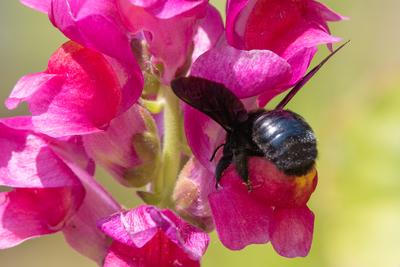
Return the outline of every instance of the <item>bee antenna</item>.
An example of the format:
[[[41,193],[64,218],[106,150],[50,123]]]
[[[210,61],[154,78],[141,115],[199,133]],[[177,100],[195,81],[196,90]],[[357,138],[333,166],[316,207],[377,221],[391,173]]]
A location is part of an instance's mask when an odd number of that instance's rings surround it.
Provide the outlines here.
[[[296,94],[319,70],[329,59],[346,45],[351,41],[349,40],[343,44],[331,53],[326,57],[316,66],[303,77],[291,90],[281,101],[276,107],[275,109],[283,109]]]

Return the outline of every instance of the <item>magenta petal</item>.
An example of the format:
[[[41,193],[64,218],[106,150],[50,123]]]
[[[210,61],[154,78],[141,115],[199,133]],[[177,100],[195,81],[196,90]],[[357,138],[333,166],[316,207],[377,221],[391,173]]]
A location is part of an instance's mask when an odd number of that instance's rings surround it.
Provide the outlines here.
[[[74,214],[65,224],[63,229],[63,233],[68,243],[77,251],[101,264],[104,259],[110,244],[110,238],[108,237],[98,229],[96,224],[98,220],[116,212],[121,209],[120,205],[95,181],[93,177],[73,164],[68,164],[79,177],[86,191],[82,204]]]
[[[77,177],[53,151],[49,146],[46,140],[28,131],[11,129],[0,122],[0,146],[2,150],[0,154],[0,184],[12,187],[39,188],[48,187],[75,186],[79,184]],[[14,122],[18,120],[14,118]],[[23,122],[26,119],[22,118]]]
[[[291,78],[291,69],[289,64],[283,59],[271,51],[265,50],[253,50],[249,51],[237,49],[228,45],[223,39],[215,47],[202,55],[192,65],[191,75],[204,78],[221,83],[231,90],[240,98],[245,98],[258,95],[265,91],[273,89],[286,82]]]
[[[41,90],[50,90],[47,88],[51,88],[61,86],[65,79],[63,75],[42,73],[35,73],[37,74],[32,74],[24,76],[19,80],[13,89],[10,95],[6,100],[5,104],[8,109],[14,109],[23,101],[29,101],[30,97],[31,97],[37,92]]]
[[[318,12],[314,1],[306,0],[295,1],[287,0],[258,0],[249,14],[247,19],[242,22],[245,26],[244,38],[247,49],[266,49],[271,50],[280,55],[286,59],[289,58],[284,55],[289,50],[294,51],[312,46],[304,45],[302,43],[311,43],[320,44],[333,42],[320,34],[316,34],[317,30],[329,36],[329,30],[326,22]],[[276,14],[280,14],[278,17]]]
[[[311,48],[304,48],[297,51],[288,58],[288,62],[292,68],[292,76],[290,80],[287,84],[283,85],[272,90],[265,91],[264,93],[260,95],[258,99],[259,103],[259,107],[265,107],[268,103],[272,99],[279,94],[285,91],[290,87],[295,84],[303,77],[307,70],[310,64],[312,59],[317,51],[316,46]]]
[[[160,236],[164,237],[192,259],[197,260],[203,255],[208,245],[209,239],[207,234],[190,225],[183,221],[173,213],[167,210],[162,211],[152,206],[143,205],[131,210],[116,214],[109,217],[98,222],[99,228],[105,233],[110,236],[115,240],[127,246],[138,248],[143,248]]]
[[[1,118],[0,120],[0,124],[4,124],[3,125],[13,129],[18,130],[34,131],[34,127],[32,123],[32,117],[30,116],[16,116],[18,117]]]
[[[317,51],[316,47],[306,47],[304,48],[296,51],[287,58],[288,62],[292,67],[292,72],[293,70],[291,81],[290,79],[289,85],[293,85],[297,83],[305,74],[314,56]],[[287,86],[283,88],[286,89]]]
[[[208,171],[193,155],[184,166],[180,173],[174,189],[173,198],[175,205],[175,210],[182,216],[195,225],[208,232],[211,232],[214,228],[211,212],[208,200],[208,195],[215,190],[215,181],[214,174]]]
[[[315,53],[318,45],[325,44],[330,45],[341,40],[330,35],[327,21],[338,21],[345,18],[317,1],[311,0],[301,0],[297,1],[287,0],[229,0],[227,7],[227,23],[226,36],[230,44],[238,48],[248,50],[259,49],[272,51],[284,59],[290,64],[293,77],[286,83],[274,88],[270,91],[266,90],[260,100],[261,106],[267,102],[275,95],[283,91],[294,84],[303,76]]]
[[[130,108],[136,103],[142,92],[144,81],[141,70],[137,65],[137,68],[133,68],[128,64],[123,63],[110,57],[106,57],[107,60],[111,65],[118,79],[121,86],[121,102],[120,106],[118,110],[118,114],[122,114]]]
[[[204,114],[191,107],[186,105],[184,111],[184,117],[185,133],[190,147],[194,155],[201,163],[205,167],[211,172],[214,173],[216,164],[214,159],[214,162],[210,162],[210,159],[216,147],[224,142],[225,135],[225,131],[215,122]]]
[[[155,7],[161,8],[161,13],[164,16],[159,17],[159,14],[142,1],[119,0],[120,11],[123,16],[127,26],[132,33],[143,33],[148,44],[150,51],[154,58],[153,62],[157,64],[162,64],[162,74],[163,82],[167,84],[174,78],[178,69],[184,65],[189,54],[196,25],[197,25],[197,20],[205,16],[207,5],[207,1],[175,1],[171,0],[154,2]],[[171,7],[168,12],[172,12],[165,17],[163,6]],[[184,2],[190,5],[179,6],[178,3]],[[188,7],[193,8],[188,11]],[[185,11],[181,15],[180,11]],[[168,15],[175,15],[171,17]]]
[[[311,247],[314,224],[314,215],[310,209],[306,206],[302,208],[282,209],[277,209],[274,211],[273,220],[270,228],[271,242],[275,250],[281,255],[288,258],[299,257],[304,257],[308,254]]]
[[[143,8],[147,12],[160,19],[169,19],[173,17],[181,15],[190,12],[191,13],[196,12],[196,8],[204,8],[207,2],[206,0],[128,0],[132,5]]]
[[[131,247],[127,246],[124,245],[118,242],[113,242],[104,260],[103,267],[133,267],[140,266],[139,264],[134,261],[138,258],[136,258],[137,252],[132,249]]]
[[[64,138],[64,140],[58,140],[52,139],[51,147],[56,154],[66,163],[70,162],[74,163],[74,167],[78,167],[93,176],[95,172],[95,164],[93,160],[88,155],[85,150],[81,136],[71,136],[73,137]],[[71,166],[68,167],[72,170]]]
[[[56,232],[62,229],[66,220],[81,203],[84,193],[79,187],[71,188],[66,188],[42,189],[16,189],[10,192],[6,192],[0,193],[0,248],[6,248],[15,246],[28,239],[39,236]]]
[[[122,94],[122,86],[119,75],[103,55],[72,42],[68,42],[56,51],[49,60],[48,69],[42,74],[44,78],[38,73],[20,81],[12,93],[8,104],[13,108],[19,101],[26,100],[29,104],[29,108],[33,115],[32,122],[36,131],[44,133],[53,137],[57,137],[86,134],[100,131],[108,126],[109,122],[117,115],[121,108]],[[53,78],[49,74],[55,75],[62,78]]]
[[[159,233],[152,241],[143,248],[139,249],[127,246],[118,242],[114,242],[111,247],[104,262],[104,267],[168,267],[175,266],[196,267],[200,267],[200,263],[187,257],[177,246],[169,241],[166,237]]]
[[[21,3],[29,7],[44,13],[47,13],[50,8],[52,0],[20,0]]]
[[[158,226],[156,222],[152,219],[150,211],[157,211],[153,207],[142,205],[132,210],[115,214],[98,222],[98,225],[101,230],[115,240],[126,245],[134,247],[142,247],[153,238],[156,234],[158,230]]]
[[[192,55],[192,63],[202,54],[213,47],[217,42],[219,38],[224,32],[224,27],[222,18],[218,10],[214,6],[208,5],[206,16],[200,20],[199,25],[195,34],[193,38],[194,44],[194,49]]]
[[[51,10],[49,16],[54,25],[70,39],[85,46],[96,50],[131,65],[133,71],[138,72],[139,68],[130,49],[128,34],[121,21],[116,4],[114,0],[104,0],[100,1],[94,0],[80,0],[76,1],[66,0],[53,0]]]
[[[209,243],[209,239],[208,235],[199,229],[191,225],[184,221],[171,211],[165,208],[162,212],[153,214],[153,219],[158,222],[166,236],[170,239],[169,240],[182,250],[190,258],[194,260],[200,260],[204,254],[207,248]],[[172,224],[166,228],[162,225],[167,224]]]
[[[321,17],[322,20],[330,21],[334,21],[347,20],[348,18],[334,11],[325,5],[319,2],[312,0],[310,2],[310,6],[312,6],[312,8],[316,13],[316,15]]]
[[[143,77],[139,66],[136,61],[131,50],[129,35],[122,22],[114,0],[104,0],[100,1],[94,0],[81,0],[77,1],[63,0],[54,0],[49,15],[53,23],[58,28],[70,39],[86,47],[96,50],[117,60],[113,65],[119,68],[116,72],[122,79],[121,83],[123,96],[122,101],[122,111],[127,110],[140,96],[143,86]]]
[[[339,42],[341,39],[330,35],[330,34],[322,30],[315,28],[309,28],[297,36],[296,40],[292,41],[291,45],[285,49],[281,56],[289,61],[292,57],[300,51],[306,48],[313,48],[315,49],[318,45]],[[293,64],[292,67],[293,69]]]
[[[266,203],[255,198],[253,198],[251,194],[230,167],[224,174],[222,187],[216,192],[210,194],[209,199],[214,221],[219,238],[226,247],[233,250],[239,250],[250,244],[260,244],[267,243],[270,239],[269,233],[272,217],[272,208]]]
[[[229,0],[227,1],[226,31],[226,37],[229,43],[230,44],[237,48],[242,49],[244,48],[243,36],[245,24],[247,18],[240,20],[242,10],[246,8],[251,10],[257,0]],[[242,29],[239,31],[240,26]],[[239,24],[238,26],[235,24]]]

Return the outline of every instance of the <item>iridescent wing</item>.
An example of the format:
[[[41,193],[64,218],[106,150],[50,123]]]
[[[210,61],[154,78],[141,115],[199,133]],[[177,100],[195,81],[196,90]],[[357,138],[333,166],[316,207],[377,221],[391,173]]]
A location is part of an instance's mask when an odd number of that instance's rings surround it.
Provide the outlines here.
[[[170,83],[174,92],[181,100],[210,117],[224,128],[228,132],[232,130],[234,126],[240,122],[244,122],[248,117],[247,112],[242,102],[228,89],[223,84],[192,76],[190,77],[184,77],[175,79]]]

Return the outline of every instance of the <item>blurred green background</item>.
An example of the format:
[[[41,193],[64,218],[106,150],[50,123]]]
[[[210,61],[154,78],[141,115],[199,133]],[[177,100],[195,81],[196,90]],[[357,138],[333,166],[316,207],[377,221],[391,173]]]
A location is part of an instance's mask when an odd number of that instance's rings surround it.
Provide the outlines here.
[[[314,128],[319,139],[319,184],[309,204],[316,215],[314,240],[311,252],[307,258],[288,259],[278,256],[269,245],[250,246],[242,251],[234,252],[225,249],[214,234],[202,266],[209,267],[219,266],[224,267],[294,266],[311,267],[400,267],[400,51],[400,16],[400,0],[362,0],[344,1],[324,0],[326,4],[352,19],[331,25],[333,34],[351,40],[351,44],[333,58],[292,102],[289,107],[303,115]],[[0,100],[4,100],[19,77],[27,73],[41,71],[46,67],[48,57],[65,39],[49,22],[46,16],[24,7],[16,1],[0,1]],[[31,240],[13,249],[0,251],[0,266],[96,266],[92,262],[79,255],[67,246],[61,234]],[[129,207],[134,206],[138,201],[132,192],[119,186],[103,173],[99,173],[98,177],[113,193],[119,201]],[[2,117],[17,113],[7,111],[1,104],[0,113]],[[322,46],[315,62],[329,52]],[[224,1],[212,1],[223,12]]]

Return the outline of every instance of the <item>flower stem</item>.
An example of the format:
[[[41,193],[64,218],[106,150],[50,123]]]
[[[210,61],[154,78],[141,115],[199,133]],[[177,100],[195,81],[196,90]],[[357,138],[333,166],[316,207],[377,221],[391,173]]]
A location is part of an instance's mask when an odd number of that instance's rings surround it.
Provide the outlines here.
[[[162,197],[160,205],[162,207],[170,207],[171,203],[171,198],[178,174],[180,166],[181,157],[180,152],[180,142],[182,135],[180,119],[182,118],[178,99],[169,87],[165,87],[161,90],[165,98],[164,109],[164,139],[162,155],[162,177],[163,175],[162,184]]]

